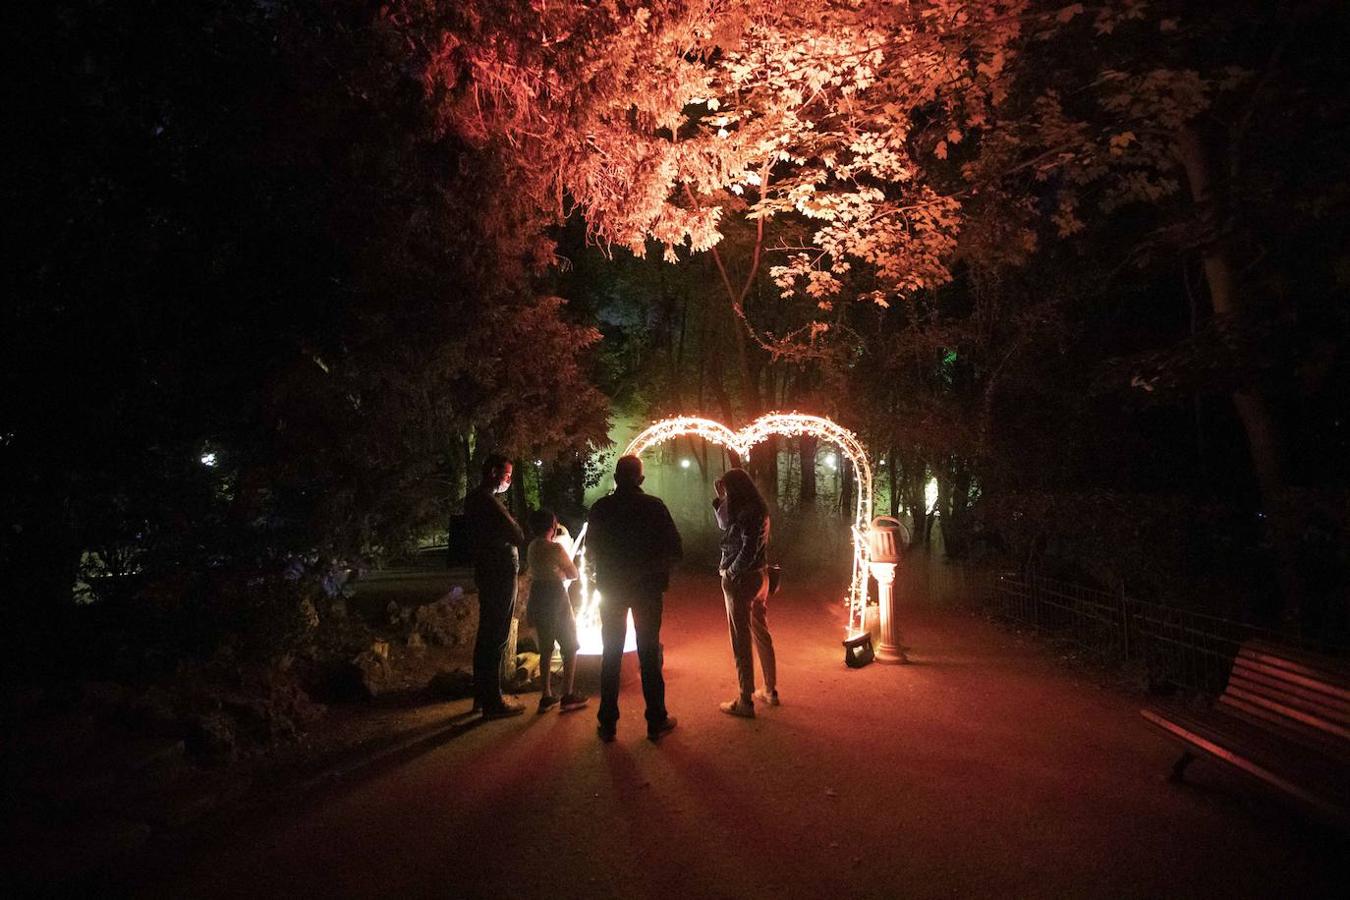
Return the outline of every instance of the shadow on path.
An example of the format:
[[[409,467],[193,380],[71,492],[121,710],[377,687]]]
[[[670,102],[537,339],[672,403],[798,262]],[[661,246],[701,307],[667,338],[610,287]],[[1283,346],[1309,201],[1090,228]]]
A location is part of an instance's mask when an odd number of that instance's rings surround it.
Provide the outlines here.
[[[736,690],[722,601],[713,578],[681,577],[668,597],[664,634],[668,704],[680,727],[657,745],[645,740],[639,680],[625,671],[618,741],[602,745],[594,735],[594,712],[442,723],[329,783],[310,786],[311,803],[291,804],[279,790],[276,804],[198,847],[176,871],[142,885],[148,894],[185,896],[398,895],[464,897],[955,897],[1339,896],[1346,859],[1344,839],[1307,827],[1293,815],[1196,764],[1192,786],[1165,782],[1174,751],[1138,717],[1139,700],[1061,669],[1046,650],[959,610],[901,605],[900,622],[912,665],[846,669],[842,663],[843,591],[794,585],[770,603],[783,704],[746,721],[725,716],[715,706]]]

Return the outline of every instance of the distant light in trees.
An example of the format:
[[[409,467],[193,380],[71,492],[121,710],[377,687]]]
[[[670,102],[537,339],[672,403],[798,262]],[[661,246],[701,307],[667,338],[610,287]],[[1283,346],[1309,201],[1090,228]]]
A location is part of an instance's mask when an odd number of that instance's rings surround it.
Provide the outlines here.
[[[200,460],[201,464],[207,467],[215,467],[217,464],[217,458],[215,452],[206,452],[201,455]]]
[[[542,467],[543,464],[541,459],[536,459],[533,464],[537,467]]]
[[[683,469],[689,469],[691,465],[691,460],[687,458],[680,460],[680,467]]]
[[[825,462],[830,469],[835,469],[837,466],[837,456],[833,453],[831,453],[826,455]]]
[[[937,505],[938,493],[938,483],[936,478],[930,478],[925,487],[924,493],[926,508],[929,513],[933,512]]]

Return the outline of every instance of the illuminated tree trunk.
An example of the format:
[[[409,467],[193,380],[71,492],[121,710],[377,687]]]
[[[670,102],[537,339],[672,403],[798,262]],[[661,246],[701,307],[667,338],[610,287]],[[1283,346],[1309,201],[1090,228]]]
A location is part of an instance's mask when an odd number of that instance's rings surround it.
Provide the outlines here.
[[[897,475],[898,471],[897,456],[894,448],[890,448],[887,455],[888,475],[890,489],[889,506],[889,512],[892,517],[898,517],[900,513],[900,488]]]
[[[819,438],[813,435],[802,435],[799,439],[799,451],[801,474],[800,503],[802,507],[814,506],[817,495],[817,485],[815,461],[819,444]]]
[[[781,440],[778,435],[771,435],[757,445],[752,455],[755,457],[757,472],[765,498],[773,508],[777,508],[779,483],[778,456]]]
[[[901,470],[905,506],[910,510],[912,521],[912,545],[921,546],[927,543],[929,528],[929,517],[925,495],[926,479],[926,466],[922,454],[915,449],[905,453],[897,468]]]
[[[1298,620],[1300,593],[1297,573],[1294,567],[1293,536],[1294,524],[1284,498],[1285,486],[1277,427],[1265,397],[1254,388],[1234,391],[1231,398],[1246,435],[1254,472],[1270,527],[1286,619]],[[1238,287],[1236,269],[1218,228],[1216,202],[1213,191],[1208,153],[1197,130],[1187,125],[1177,136],[1176,151],[1186,173],[1190,193],[1212,236],[1202,251],[1203,267],[1213,310],[1217,316],[1232,316],[1242,311],[1244,298]]]
[[[853,510],[854,473],[852,466],[844,460],[843,455],[840,454],[839,470],[841,474],[839,497],[839,510],[841,515],[852,518]]]

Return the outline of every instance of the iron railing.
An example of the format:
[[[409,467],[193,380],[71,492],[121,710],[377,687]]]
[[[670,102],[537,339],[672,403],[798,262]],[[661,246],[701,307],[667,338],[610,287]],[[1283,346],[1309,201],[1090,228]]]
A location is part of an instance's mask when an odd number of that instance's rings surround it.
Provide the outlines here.
[[[1133,598],[1123,591],[1113,592],[1048,578],[1041,575],[1004,573],[995,578],[985,600],[997,615],[1070,643],[1106,661],[1142,664],[1152,685],[1168,684],[1212,696],[1222,691],[1240,644],[1253,638],[1300,647],[1303,642],[1286,634],[1243,622]]]

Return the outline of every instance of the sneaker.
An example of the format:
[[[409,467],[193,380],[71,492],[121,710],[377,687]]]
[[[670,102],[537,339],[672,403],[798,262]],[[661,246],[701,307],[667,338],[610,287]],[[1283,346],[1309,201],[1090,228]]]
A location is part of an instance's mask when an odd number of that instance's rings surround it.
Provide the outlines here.
[[[552,695],[542,695],[539,701],[538,708],[538,713],[542,714],[546,712],[554,706],[559,704],[559,698]]]
[[[520,715],[525,712],[525,705],[516,702],[503,699],[499,705],[485,706],[482,712],[482,719],[501,719]]]
[[[583,708],[588,704],[589,700],[588,696],[572,693],[562,697],[560,703],[560,710],[564,712],[568,712]]]
[[[755,692],[753,696],[754,700],[762,702],[769,706],[779,706],[780,702],[777,690],[767,691],[760,689]]]
[[[726,714],[738,717],[747,718],[755,718],[755,713],[753,701],[748,701],[742,698],[739,698],[719,704],[719,709]]]
[[[607,743],[615,741],[616,736],[616,728],[613,726],[608,726],[601,724],[597,726],[597,734],[600,740]]]
[[[648,725],[648,739],[652,741],[657,741],[663,736],[673,730],[677,725],[677,719],[672,716],[667,716],[664,720],[658,723]]]

